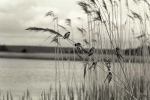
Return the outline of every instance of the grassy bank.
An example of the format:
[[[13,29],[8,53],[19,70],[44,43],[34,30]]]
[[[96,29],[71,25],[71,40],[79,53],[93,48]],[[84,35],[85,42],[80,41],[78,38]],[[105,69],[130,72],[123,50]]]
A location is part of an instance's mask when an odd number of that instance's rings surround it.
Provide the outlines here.
[[[22,53],[6,52],[0,52],[0,58],[12,58],[16,59],[14,58],[19,59],[32,59],[47,60],[55,60],[55,57],[60,60],[64,59],[62,60],[66,61],[67,60],[73,61],[75,59],[77,61],[81,61],[81,58],[80,57],[76,55],[74,57],[74,54],[63,54],[47,53]],[[123,62],[130,62],[134,63],[132,62],[137,63],[144,62],[143,57],[141,56],[124,56],[123,54],[124,59]],[[99,60],[100,58],[102,62],[105,58],[112,60],[110,61],[113,61],[118,62],[117,57],[116,55],[104,54],[98,54]],[[88,60],[88,56],[87,56],[84,54],[79,54],[81,55],[83,59],[87,61]],[[150,58],[148,55],[146,58],[148,63],[149,61],[150,63]]]

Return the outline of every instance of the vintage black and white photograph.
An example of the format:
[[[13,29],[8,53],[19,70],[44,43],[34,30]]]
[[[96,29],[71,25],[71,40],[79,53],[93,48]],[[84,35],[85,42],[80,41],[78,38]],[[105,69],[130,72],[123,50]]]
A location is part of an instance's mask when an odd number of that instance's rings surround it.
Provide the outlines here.
[[[150,24],[150,0],[0,0],[0,100],[150,100]]]

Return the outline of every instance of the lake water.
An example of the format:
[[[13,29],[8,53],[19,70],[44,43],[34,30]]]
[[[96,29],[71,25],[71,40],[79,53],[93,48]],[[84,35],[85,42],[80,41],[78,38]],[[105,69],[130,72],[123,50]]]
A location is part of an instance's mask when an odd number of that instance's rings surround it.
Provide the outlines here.
[[[54,86],[56,77],[56,67],[58,69],[57,72],[58,73],[60,73],[59,77],[57,74],[57,79],[60,78],[62,84],[66,82],[66,79],[71,79],[71,76],[66,75],[73,72],[71,72],[72,67],[69,68],[68,65],[72,65],[71,66],[75,64],[78,66],[78,70],[76,70],[76,77],[78,77],[77,80],[80,81],[80,79],[82,72],[81,73],[82,63],[80,62],[75,62],[77,63],[65,61],[62,63],[63,62],[59,62],[59,65],[56,66],[55,61],[45,60],[37,60],[19,59],[0,59],[0,89],[2,93],[7,92],[5,91],[10,91],[14,94],[12,95],[18,95],[22,94],[28,89],[31,91],[32,95],[39,95],[42,91],[46,90],[44,91],[48,90],[51,85]]]
[[[6,91],[11,91],[13,95],[18,96],[22,94],[28,89],[29,89],[32,95],[32,96],[36,96],[40,94],[43,91],[48,91],[50,86],[54,87],[56,80],[56,79],[60,80],[62,84],[64,84],[65,87],[66,82],[74,78],[76,78],[77,83],[81,83],[79,82],[83,81],[83,63],[79,61],[77,62],[73,62],[65,61],[61,62],[61,60],[57,65],[55,61],[45,60],[37,60],[19,59],[2,59],[1,57],[0,62],[0,89],[2,93],[6,93]],[[138,73],[140,70],[140,64],[132,64],[132,66],[128,64],[128,68],[129,68],[127,72],[132,74],[138,74]],[[117,68],[113,68],[114,71],[120,71],[119,67],[115,67]],[[100,75],[101,77],[102,81],[104,80],[104,77],[107,75]],[[70,73],[74,73],[75,74],[70,74]],[[117,66],[120,66],[118,65],[114,64]],[[104,72],[100,72],[100,74],[102,73]],[[57,77],[56,75],[57,72]]]

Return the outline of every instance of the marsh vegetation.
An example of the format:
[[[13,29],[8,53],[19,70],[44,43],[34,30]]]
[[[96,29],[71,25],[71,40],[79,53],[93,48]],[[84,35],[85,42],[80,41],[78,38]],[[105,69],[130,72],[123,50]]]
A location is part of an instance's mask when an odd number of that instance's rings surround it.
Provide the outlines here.
[[[45,41],[52,38],[51,43],[55,43],[55,54],[61,56],[65,53],[62,47],[61,41],[66,41],[72,45],[74,58],[72,63],[70,63],[70,59],[66,57],[68,65],[67,71],[68,73],[66,77],[66,88],[62,87],[59,66],[64,66],[64,74],[66,68],[63,63],[65,58],[59,59],[55,55],[55,86],[50,88],[49,92],[43,92],[39,97],[40,100],[103,100],[149,100],[150,97],[149,64],[147,57],[149,56],[148,52],[149,38],[149,29],[148,27],[150,23],[149,16],[150,2],[147,0],[132,0],[132,3],[140,10],[138,12],[133,11],[130,6],[131,1],[125,0],[108,0],[110,1],[102,0],[86,0],[84,1],[78,1],[77,3],[82,9],[88,19],[84,19],[79,16],[77,19],[81,22],[81,27],[77,27],[78,32],[82,34],[82,41],[76,41],[74,38],[75,35],[74,30],[72,23],[72,19],[66,19],[65,21],[66,25],[64,26],[59,24],[59,19],[58,15],[51,11],[46,14],[46,17],[52,17],[53,19],[51,23],[54,25],[54,28],[48,28],[30,27],[25,30],[40,32],[49,32],[50,36],[45,39]],[[136,65],[130,62],[126,63],[124,62],[124,58],[122,50],[124,46],[128,46],[128,48],[133,48],[136,43],[132,40],[133,38],[138,40],[142,47],[142,55],[143,61],[139,61]],[[79,67],[76,63],[75,56],[77,56],[83,64],[82,71],[82,81],[78,82],[76,76],[78,74],[75,70]],[[106,53],[111,55],[111,57],[103,59],[100,55],[101,51],[107,43],[107,47],[114,51],[112,55],[109,51]],[[19,98],[23,100],[29,100],[33,98],[30,95],[29,91]],[[7,96],[2,98],[4,99],[10,100],[9,99],[13,100],[13,97],[10,92],[7,92]],[[104,40],[104,36],[109,40],[109,42]],[[129,57],[135,56],[129,52]],[[117,58],[117,63],[112,59]],[[87,20],[84,25],[83,20]],[[126,12],[125,12],[121,9],[126,9]],[[129,37],[133,37],[132,39],[128,39]],[[61,33],[60,29],[64,30]],[[88,58],[85,60],[84,58]],[[126,15],[123,14],[126,13]]]

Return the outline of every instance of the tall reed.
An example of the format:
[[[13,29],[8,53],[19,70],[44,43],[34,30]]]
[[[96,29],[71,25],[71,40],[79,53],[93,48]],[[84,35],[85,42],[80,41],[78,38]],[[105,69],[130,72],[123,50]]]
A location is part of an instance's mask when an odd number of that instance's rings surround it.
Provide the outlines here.
[[[84,25],[82,21],[82,27],[77,28],[82,34],[85,32],[87,33],[87,37],[83,39],[83,40],[87,46],[86,48],[82,45],[82,41],[78,42],[74,39],[73,31],[73,27],[71,24],[71,19],[66,19],[67,23],[71,28],[72,39],[70,39],[69,34],[67,38],[67,33],[64,35],[59,33],[59,27],[67,30],[65,26],[58,25],[58,17],[54,18],[54,22],[58,28],[54,29],[30,27],[27,30],[50,32],[54,35],[53,42],[57,43],[57,47],[56,56],[60,53],[58,48],[61,46],[60,41],[62,38],[72,45],[73,48],[74,62],[76,61],[76,55],[80,58],[82,63],[84,61],[83,81],[78,84],[76,83],[77,81],[75,77],[76,73],[73,68],[73,73],[71,70],[72,64],[71,66],[69,58],[68,65],[69,67],[67,83],[67,91],[63,91],[63,89],[61,86],[61,80],[57,81],[60,76],[59,69],[59,59],[56,59],[56,79],[56,84],[59,84],[59,89],[55,88],[55,93],[53,98],[61,100],[61,99],[66,100],[66,99],[73,100],[77,99],[80,100],[125,100],[132,99],[136,100],[140,99],[142,100],[149,99],[149,85],[148,68],[149,64],[147,60],[147,51],[149,42],[147,38],[148,34],[147,20],[149,22],[148,17],[149,19],[148,12],[148,7],[150,7],[150,3],[147,0],[141,1],[144,5],[143,9],[144,13],[139,13],[135,12],[130,9],[130,4],[128,0],[126,0],[126,6],[127,12],[126,17],[127,19],[123,25],[123,20],[122,16],[124,12],[122,12],[122,4],[123,0],[109,0],[109,2],[96,0],[90,0],[86,1],[81,1],[77,2],[79,6],[83,9],[87,17],[87,25]],[[142,58],[143,56],[144,61],[141,60],[139,64],[141,68],[135,68],[135,66],[133,63],[125,63],[125,58],[122,52],[124,48],[122,44],[127,45],[126,43],[129,43],[129,48],[132,48],[134,44],[135,44],[133,39],[137,38],[141,42],[143,49],[143,53]],[[105,62],[104,58],[99,56],[99,52],[104,56],[103,49],[105,48],[109,48],[108,52],[106,52],[106,55],[111,55],[108,59],[107,57]],[[135,37],[135,32],[140,32],[139,36],[130,40],[129,39],[131,35],[131,37]],[[135,5],[140,9],[139,5],[139,1],[134,0]],[[101,79],[100,76],[103,76],[103,79],[109,80],[103,83],[104,80]],[[140,27],[139,31],[136,31],[137,27]],[[131,51],[128,58],[131,59]],[[75,83],[75,89],[73,85],[68,84]],[[50,13],[49,13],[46,15],[55,15]],[[83,56],[86,56],[87,59],[85,60]],[[77,65],[75,63],[74,67],[75,69]],[[60,47],[62,52],[64,50]],[[108,40],[104,40],[105,37]],[[134,57],[138,57],[135,54]],[[86,27],[88,28],[83,28],[83,26]],[[111,7],[108,6],[109,3]],[[139,77],[137,75],[140,73]],[[123,30],[124,27],[125,33]],[[132,31],[133,36],[131,34]],[[110,65],[106,64],[110,63]],[[135,69],[137,70],[134,72]]]

